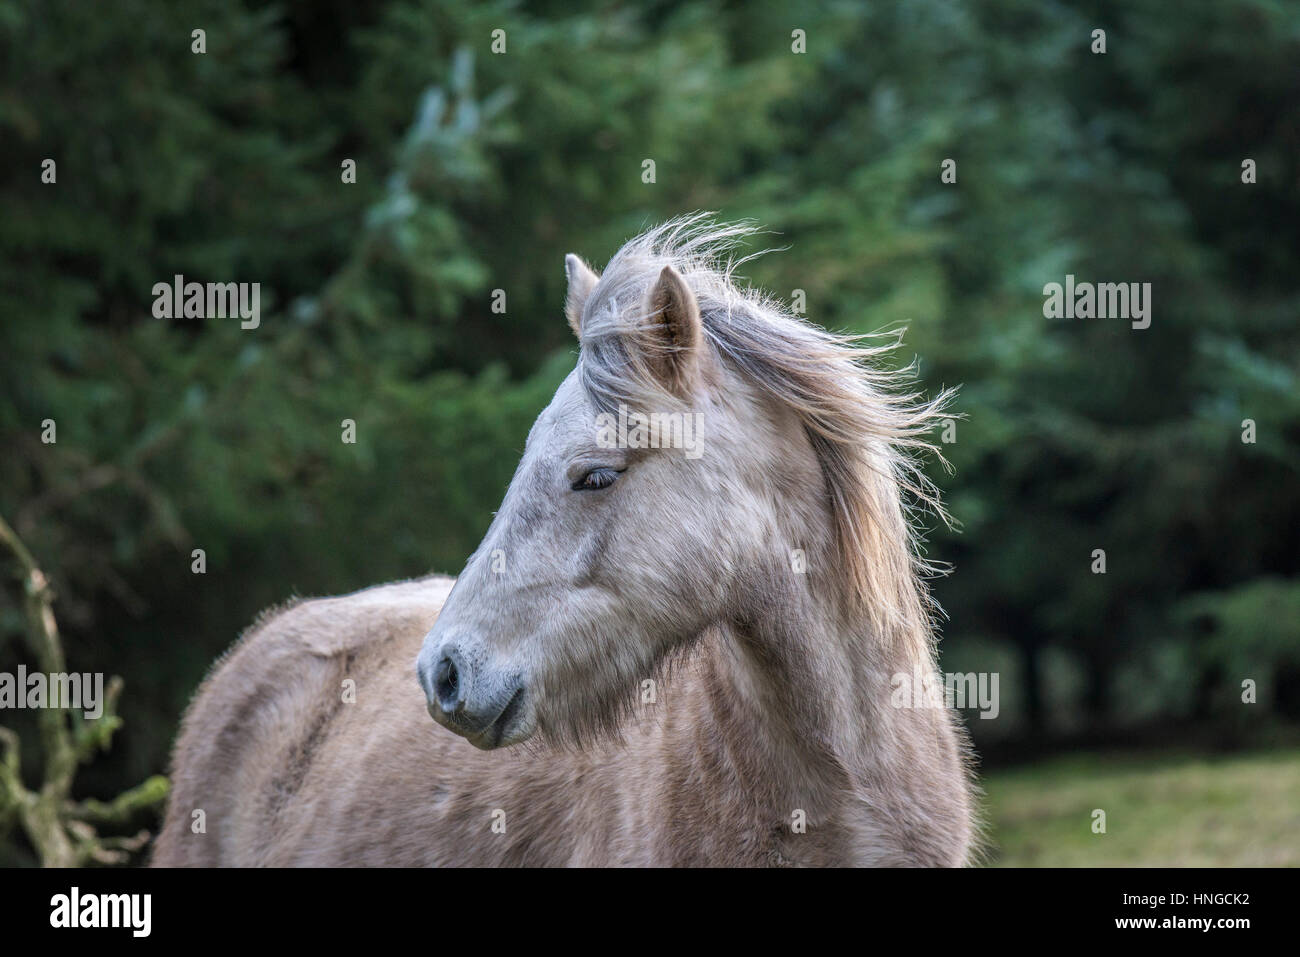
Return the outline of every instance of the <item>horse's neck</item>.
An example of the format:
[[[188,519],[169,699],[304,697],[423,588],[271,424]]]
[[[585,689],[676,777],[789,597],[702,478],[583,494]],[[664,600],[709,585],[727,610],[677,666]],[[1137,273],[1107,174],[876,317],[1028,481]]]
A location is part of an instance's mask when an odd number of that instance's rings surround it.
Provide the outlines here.
[[[752,798],[765,816],[789,824],[800,810],[806,815],[810,834],[815,827],[835,827],[882,860],[903,860],[906,837],[896,825],[934,782],[925,764],[934,764],[935,738],[951,733],[944,715],[890,707],[892,676],[933,670],[928,644],[884,641],[866,625],[847,623],[852,616],[838,613],[834,604],[803,594],[770,602],[712,634],[704,665],[711,720],[720,752],[752,791]]]
[[[898,719],[890,704],[891,676],[933,669],[927,649],[884,640],[865,623],[844,620],[848,617],[804,601],[774,608],[770,607],[723,628],[724,639],[715,655],[717,678],[748,733],[754,734],[776,753],[788,748],[791,762],[813,760],[851,772],[863,769],[864,749]],[[803,770],[823,771],[826,767],[808,767]]]

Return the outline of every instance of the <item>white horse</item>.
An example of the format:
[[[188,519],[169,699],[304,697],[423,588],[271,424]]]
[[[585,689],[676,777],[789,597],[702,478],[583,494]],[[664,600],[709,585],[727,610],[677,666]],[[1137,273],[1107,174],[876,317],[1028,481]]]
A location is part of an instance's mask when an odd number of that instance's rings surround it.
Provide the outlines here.
[[[567,316],[582,345],[577,366],[538,418],[499,513],[458,580],[429,578],[298,603],[265,617],[211,675],[189,709],[175,753],[174,787],[154,864],[340,864],[961,865],[972,843],[972,787],[961,726],[944,707],[897,707],[890,703],[894,676],[935,673],[933,628],[905,500],[936,503],[911,461],[944,402],[897,395],[894,373],[875,368],[875,350],[811,326],[769,299],[736,288],[723,257],[749,229],[690,218],[669,223],[626,243],[600,276],[570,255]],[[699,422],[693,453],[646,422]],[[339,691],[351,679],[355,702]]]

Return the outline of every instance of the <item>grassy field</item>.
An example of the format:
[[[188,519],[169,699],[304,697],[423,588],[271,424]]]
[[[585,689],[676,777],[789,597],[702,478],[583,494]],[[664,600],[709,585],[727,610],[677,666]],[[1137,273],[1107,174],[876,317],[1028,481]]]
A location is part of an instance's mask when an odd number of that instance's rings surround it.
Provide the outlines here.
[[[1300,749],[1227,757],[1087,754],[982,775],[988,843],[986,863],[996,866],[1300,866]],[[1106,834],[1092,833],[1094,809],[1106,811]]]

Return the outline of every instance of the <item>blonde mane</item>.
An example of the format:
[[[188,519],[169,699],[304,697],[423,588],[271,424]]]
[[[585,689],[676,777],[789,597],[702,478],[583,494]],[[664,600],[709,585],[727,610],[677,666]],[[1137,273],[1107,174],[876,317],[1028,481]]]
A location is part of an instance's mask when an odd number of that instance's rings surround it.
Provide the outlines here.
[[[666,222],[628,241],[609,262],[583,311],[579,371],[586,391],[598,407],[672,408],[682,401],[667,393],[629,344],[647,318],[640,313],[645,294],[665,265],[680,271],[699,302],[706,342],[720,360],[798,416],[821,464],[832,512],[845,589],[876,620],[882,633],[932,641],[930,606],[922,579],[935,570],[919,556],[917,521],[927,511],[949,523],[936,488],[920,469],[920,458],[929,452],[944,460],[928,437],[945,416],[952,389],[928,400],[913,389],[915,366],[894,370],[880,361],[899,344],[900,335],[889,333],[885,344],[868,344],[879,336],[831,333],[793,314],[784,303],[762,291],[739,287],[733,279],[737,267],[762,253],[736,258],[735,249],[760,230],[751,223],[718,224],[702,212]]]

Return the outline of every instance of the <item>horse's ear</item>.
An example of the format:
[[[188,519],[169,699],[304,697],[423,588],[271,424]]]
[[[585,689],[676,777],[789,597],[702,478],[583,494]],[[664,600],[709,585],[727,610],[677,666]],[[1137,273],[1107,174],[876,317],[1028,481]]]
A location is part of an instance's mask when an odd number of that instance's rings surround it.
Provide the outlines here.
[[[584,305],[591,292],[599,281],[599,276],[579,257],[571,253],[565,256],[565,266],[568,284],[565,309],[568,322],[576,337],[581,337],[581,316]]]
[[[694,390],[699,367],[702,336],[702,324],[698,301],[682,276],[672,265],[663,268],[658,278],[649,290],[644,307],[644,325],[641,329],[647,364],[666,386],[677,395],[686,397]]]

